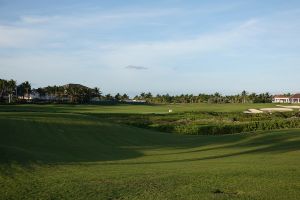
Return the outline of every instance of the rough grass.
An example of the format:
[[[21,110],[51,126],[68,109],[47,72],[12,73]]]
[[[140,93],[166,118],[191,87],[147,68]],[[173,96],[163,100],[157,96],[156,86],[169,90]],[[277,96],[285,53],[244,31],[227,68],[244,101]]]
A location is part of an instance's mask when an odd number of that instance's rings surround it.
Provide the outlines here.
[[[124,113],[120,114],[94,113],[89,114],[95,116],[102,120],[111,121],[118,124],[122,124],[159,131],[179,134],[192,135],[219,135],[249,132],[253,132],[261,130],[272,130],[292,128],[300,128],[300,114],[298,111],[285,113],[273,113],[251,114],[251,115],[238,112],[203,112],[196,111],[192,112],[183,112],[163,114],[132,114]]]
[[[299,199],[300,193],[300,129],[266,132],[258,132],[254,134],[241,134],[221,136],[182,136],[120,125],[89,115],[71,112],[71,108],[64,113],[57,113],[64,110],[61,106],[48,108],[30,105],[24,108],[35,112],[25,112],[18,107],[0,108],[6,112],[0,112],[0,199],[281,199]],[[81,106],[82,110],[88,109]]]

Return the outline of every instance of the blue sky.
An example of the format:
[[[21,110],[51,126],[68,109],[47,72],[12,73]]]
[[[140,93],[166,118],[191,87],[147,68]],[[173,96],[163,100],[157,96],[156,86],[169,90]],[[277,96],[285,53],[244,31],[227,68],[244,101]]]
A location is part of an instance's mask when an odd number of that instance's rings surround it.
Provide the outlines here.
[[[187,93],[210,93],[218,91],[223,94],[237,93],[245,89],[250,92],[263,92],[268,91],[273,93],[290,92],[300,92],[300,1],[259,0],[237,1],[232,0],[214,1],[205,0],[199,1],[177,0],[147,1],[121,0],[101,1],[25,0],[0,0],[0,76],[7,79],[12,78],[21,81],[30,80],[34,87],[65,84],[70,82],[100,87],[104,93],[126,92],[132,95],[145,91],[174,94]]]

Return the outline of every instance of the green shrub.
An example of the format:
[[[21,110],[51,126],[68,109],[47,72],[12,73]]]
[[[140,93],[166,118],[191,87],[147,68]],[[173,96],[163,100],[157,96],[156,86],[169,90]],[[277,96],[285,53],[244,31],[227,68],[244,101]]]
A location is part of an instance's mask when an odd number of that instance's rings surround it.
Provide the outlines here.
[[[239,133],[246,132],[252,132],[260,130],[270,130],[288,128],[300,128],[300,120],[298,119],[284,119],[280,120],[276,120],[260,121],[246,123],[232,124],[207,125],[194,125],[196,124],[190,125],[175,125],[175,126],[165,125],[164,126],[156,125],[156,129],[157,128],[162,131],[172,132],[181,134],[196,135],[219,135]]]
[[[253,132],[259,130],[270,130],[288,128],[300,128],[300,115],[298,112],[276,113],[271,114],[265,113],[252,115],[240,113],[202,112],[187,112],[183,113],[161,114],[151,114],[143,115],[139,114],[131,115],[126,114],[104,115],[100,116],[105,119],[110,118],[118,123],[126,124],[132,126],[137,126],[135,127],[154,129],[160,131],[180,134],[195,135],[201,134],[204,135],[215,135],[230,134],[246,132]]]

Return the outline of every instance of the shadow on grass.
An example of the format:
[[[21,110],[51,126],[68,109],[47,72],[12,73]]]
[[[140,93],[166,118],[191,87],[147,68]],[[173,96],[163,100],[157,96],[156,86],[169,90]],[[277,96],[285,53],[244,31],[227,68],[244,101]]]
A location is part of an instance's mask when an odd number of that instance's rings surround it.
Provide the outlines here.
[[[102,122],[95,118],[80,116],[71,114],[57,115],[52,115],[50,118],[48,113],[37,114],[33,117],[25,116],[5,116],[0,117],[0,164],[9,166],[12,162],[25,166],[29,166],[32,164],[53,164],[64,163],[66,164],[84,162],[111,161],[127,160],[144,156],[143,151],[161,149],[168,149],[167,153],[163,153],[153,154],[153,156],[165,156],[177,154],[184,158],[185,154],[192,153],[196,154],[195,158],[185,159],[179,159],[168,161],[161,160],[156,162],[132,162],[128,164],[167,163],[217,159],[243,155],[247,154],[268,153],[276,153],[300,150],[299,130],[281,131],[275,131],[271,134],[243,134],[220,136],[183,136],[146,130],[132,127],[122,126]],[[201,154],[202,152],[218,150],[216,156],[206,156]],[[234,153],[222,153],[222,149],[232,149]],[[236,152],[237,148],[242,151]]]
[[[196,150],[173,153],[165,154],[155,154],[155,156],[160,155],[188,154],[191,153],[200,153],[206,151],[210,151],[219,150],[221,151],[215,153],[219,155],[209,156],[204,156],[200,155],[194,158],[185,159],[165,160],[145,162],[116,163],[109,163],[109,165],[122,165],[151,164],[176,163],[186,162],[201,161],[219,159],[228,158],[237,156],[248,155],[262,154],[269,153],[284,153],[294,151],[300,151],[300,141],[299,136],[300,132],[299,130],[294,134],[290,132],[278,131],[277,132],[278,135],[271,135],[267,133],[264,136],[246,140],[248,141],[237,143],[233,142],[225,143],[223,145],[215,147]],[[241,151],[229,153],[219,153],[226,149],[240,149]],[[270,140],[270,138],[276,140],[276,143],[263,143],[264,139]],[[293,134],[295,138],[299,139],[294,141],[289,141],[291,138],[291,134]],[[259,140],[261,144],[254,145],[256,144],[252,143],[256,141]],[[281,134],[287,134],[283,138]],[[249,147],[253,148],[247,150]]]

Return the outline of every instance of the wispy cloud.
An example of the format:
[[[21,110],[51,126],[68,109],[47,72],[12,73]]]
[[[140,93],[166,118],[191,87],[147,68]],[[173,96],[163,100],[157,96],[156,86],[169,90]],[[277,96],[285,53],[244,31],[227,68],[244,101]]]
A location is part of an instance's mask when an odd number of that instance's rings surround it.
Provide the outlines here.
[[[169,9],[155,9],[147,10],[149,9],[131,10],[119,10],[107,12],[96,12],[80,14],[64,15],[28,15],[20,16],[19,22],[25,25],[27,24],[30,25],[35,24],[53,25],[67,27],[84,27],[99,24],[97,25],[104,24],[111,24],[123,22],[126,23],[130,23],[131,21],[135,21],[161,17],[173,15],[178,14],[179,10],[175,8]]]
[[[39,44],[43,44],[43,47],[48,46],[44,44],[51,40],[59,38],[63,40],[65,36],[72,37],[79,37],[90,30],[101,32],[101,31],[122,28],[125,24],[127,25],[136,23],[138,21],[149,20],[160,17],[172,15],[176,13],[178,9],[167,9],[169,10],[159,9],[150,10],[144,9],[138,10],[126,10],[106,12],[96,12],[79,14],[65,15],[25,15],[19,16],[19,19],[15,21],[9,21],[4,24],[6,25],[0,23],[0,48],[11,47],[27,47]],[[84,41],[86,42],[87,38],[79,38],[78,41]],[[157,22],[155,20],[152,24],[157,26]],[[55,44],[61,41],[54,41]],[[76,41],[74,44],[79,44]]]
[[[122,44],[111,45],[109,48],[101,57],[103,63],[108,66],[118,66],[124,63],[147,63],[155,66],[159,66],[163,63],[173,60],[182,59],[197,55],[199,57],[211,52],[223,52],[225,53],[230,50],[246,45],[260,34],[259,24],[259,20],[250,19],[229,30],[225,30],[214,33],[206,34],[201,34],[194,38],[188,38],[184,39],[150,42]]]
[[[124,68],[128,69],[141,70],[146,70],[149,68],[147,67],[141,66],[129,65]]]
[[[36,16],[24,15],[26,16],[21,16],[20,19],[20,23],[24,25],[29,25],[46,24],[52,22],[56,22],[60,20],[62,18],[59,16]]]
[[[12,47],[18,48],[30,45],[34,45],[38,44],[40,40],[46,37],[46,31],[37,29],[28,28],[24,27],[6,26],[1,26],[0,24],[0,48],[7,47],[9,48]]]
[[[188,13],[198,13],[196,14],[211,12],[220,12],[232,8],[232,6],[218,6],[216,10],[211,8],[203,10],[199,9],[192,9],[188,12],[184,8],[180,9],[175,7],[166,9],[160,8],[140,8],[128,9],[114,10],[98,12],[94,11],[90,13],[69,14],[38,15],[21,15],[17,21],[12,21],[1,26],[0,23],[0,47],[27,47],[33,44],[42,44],[45,48],[47,40],[51,40],[59,34],[60,39],[65,40],[64,36],[73,37],[74,35],[78,36],[91,30],[96,31],[100,33],[106,30],[119,29],[132,26],[132,28],[142,24],[149,27],[167,26],[169,22],[162,22],[163,18],[182,17]],[[86,41],[87,39],[79,38],[78,41]],[[54,41],[55,44],[61,41]]]
[[[109,21],[109,23],[119,22],[122,21],[127,23],[131,21],[129,20],[135,21],[148,19],[155,18],[160,18],[172,16],[181,16],[195,14],[200,15],[204,15],[223,12],[234,9],[241,4],[233,4],[207,6],[202,8],[179,8],[175,7],[163,8],[135,8],[119,9],[107,11],[101,11],[101,12],[93,10],[89,13],[77,14],[72,13],[71,15],[26,15],[20,16],[19,23],[30,24],[53,24],[69,26],[86,26],[99,23],[103,23]],[[158,23],[157,21],[153,23]]]

